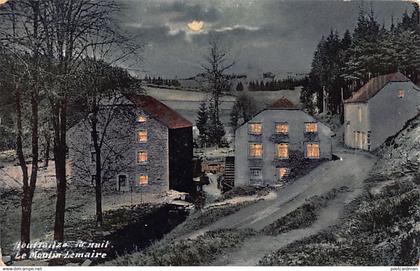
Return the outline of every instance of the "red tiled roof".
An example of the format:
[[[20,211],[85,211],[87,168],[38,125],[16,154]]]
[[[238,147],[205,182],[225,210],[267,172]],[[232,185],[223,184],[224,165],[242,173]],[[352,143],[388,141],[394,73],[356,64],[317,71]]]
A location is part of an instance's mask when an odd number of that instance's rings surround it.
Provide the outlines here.
[[[192,127],[192,123],[187,120],[178,113],[172,109],[156,99],[150,96],[146,95],[129,95],[127,98],[132,102],[143,110],[147,113],[152,117],[160,121],[166,126],[171,129],[176,129],[181,128]]]
[[[274,104],[270,105],[268,109],[297,109],[297,108],[291,101],[284,97],[281,98],[273,103]]]
[[[395,72],[397,73],[393,73],[376,77],[371,79],[362,87],[349,98],[350,99],[345,100],[345,103],[350,103],[365,102],[374,96],[390,82],[404,82],[411,81],[406,76],[399,72]]]

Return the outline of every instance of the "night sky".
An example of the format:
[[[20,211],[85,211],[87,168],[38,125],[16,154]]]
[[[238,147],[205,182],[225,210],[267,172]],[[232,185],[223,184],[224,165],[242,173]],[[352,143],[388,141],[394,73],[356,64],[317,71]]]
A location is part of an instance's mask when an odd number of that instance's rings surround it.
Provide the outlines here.
[[[143,63],[132,63],[130,67],[141,74],[171,78],[182,78],[189,77],[201,72],[200,67],[207,49],[209,37],[217,38],[224,48],[229,49],[231,57],[236,63],[231,72],[244,73],[253,78],[263,72],[272,72],[279,75],[288,72],[303,73],[309,71],[314,50],[322,35],[328,35],[331,29],[336,30],[341,34],[347,29],[351,29],[355,26],[360,6],[369,11],[372,5],[378,22],[390,25],[392,15],[397,21],[405,10],[411,11],[411,3],[400,1],[294,1],[265,0],[120,0],[123,4],[123,14],[119,17],[124,29],[137,37],[138,42],[144,45]],[[203,26],[200,31],[193,31],[187,25],[194,20],[198,22],[192,28]]]

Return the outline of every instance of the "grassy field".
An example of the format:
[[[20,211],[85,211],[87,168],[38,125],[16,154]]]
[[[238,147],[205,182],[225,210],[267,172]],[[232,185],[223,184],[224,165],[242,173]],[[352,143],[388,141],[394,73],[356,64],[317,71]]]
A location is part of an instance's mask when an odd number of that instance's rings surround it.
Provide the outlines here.
[[[195,123],[195,121],[200,104],[204,101],[208,101],[210,97],[208,93],[193,91],[168,89],[149,87],[145,87],[146,93],[151,96],[161,101],[178,112],[192,123]],[[300,93],[301,89],[297,88],[294,90],[282,90],[276,91],[254,92],[250,92],[246,91],[242,92],[232,92],[231,96],[226,95],[222,97],[220,106],[221,112],[221,120],[225,125],[229,125],[230,117],[230,113],[236,99],[236,94],[245,93],[253,97],[256,101],[258,108],[262,109],[271,104],[282,97],[286,97],[295,104],[299,104]]]

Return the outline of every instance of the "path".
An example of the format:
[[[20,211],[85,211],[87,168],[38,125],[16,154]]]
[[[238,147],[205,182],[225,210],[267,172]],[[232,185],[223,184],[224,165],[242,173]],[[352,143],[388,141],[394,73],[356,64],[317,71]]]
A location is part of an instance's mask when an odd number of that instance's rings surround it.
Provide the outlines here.
[[[335,153],[343,160],[330,161],[322,164],[311,172],[276,193],[275,197],[265,200],[244,208],[233,214],[225,217],[206,227],[183,237],[184,238],[194,238],[208,231],[223,228],[250,228],[258,231],[294,210],[303,204],[305,200],[313,196],[325,194],[334,188],[345,186],[349,187],[350,191],[342,194],[330,202],[327,207],[321,210],[317,221],[307,228],[294,230],[277,236],[258,236],[247,239],[240,248],[216,260],[212,265],[256,265],[263,256],[279,249],[293,242],[314,234],[336,223],[342,212],[345,205],[361,194],[363,186],[363,182],[368,176],[370,170],[377,158],[365,152],[341,150]]]

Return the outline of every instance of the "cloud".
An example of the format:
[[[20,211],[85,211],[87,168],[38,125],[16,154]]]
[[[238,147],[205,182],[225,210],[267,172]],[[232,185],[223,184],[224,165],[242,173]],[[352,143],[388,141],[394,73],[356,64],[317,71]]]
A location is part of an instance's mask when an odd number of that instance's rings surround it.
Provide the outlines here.
[[[152,45],[146,47],[144,54],[146,58],[146,69],[165,76],[190,76],[196,72],[198,65],[207,49],[209,37],[213,36],[223,42],[230,50],[237,63],[234,68],[235,71],[257,72],[266,71],[309,71],[314,50],[322,35],[328,35],[331,29],[338,30],[341,34],[347,29],[353,29],[356,23],[361,2],[357,0],[347,2],[339,1],[247,0],[119,0],[127,7],[120,19],[127,31],[137,34],[140,42]],[[412,5],[408,2],[398,1],[374,1],[373,6],[377,18],[380,23],[389,23],[391,16],[398,18],[405,9],[410,10]],[[191,31],[186,25],[194,20],[203,21],[204,27],[199,31]],[[365,8],[370,8],[369,4],[365,4]]]
[[[245,25],[237,25],[239,24],[232,26],[227,26],[215,29],[213,30],[216,32],[228,32],[237,30],[252,31],[256,31],[260,29],[260,27],[251,26]]]
[[[155,1],[149,4],[148,13],[151,14],[165,14],[169,15],[168,19],[172,22],[183,22],[195,20],[210,22],[214,22],[222,18],[222,13],[217,7],[200,4],[190,1]]]

